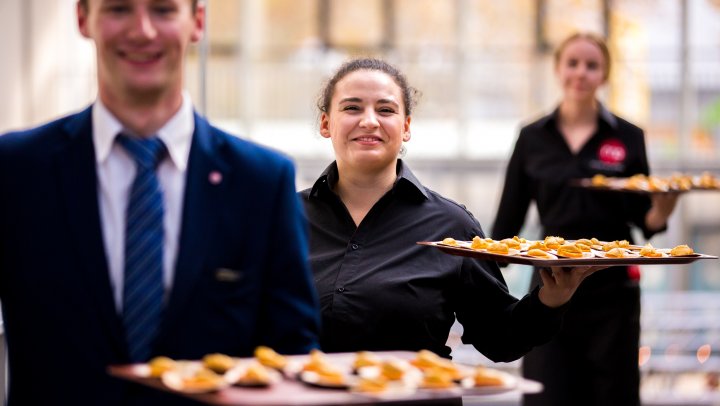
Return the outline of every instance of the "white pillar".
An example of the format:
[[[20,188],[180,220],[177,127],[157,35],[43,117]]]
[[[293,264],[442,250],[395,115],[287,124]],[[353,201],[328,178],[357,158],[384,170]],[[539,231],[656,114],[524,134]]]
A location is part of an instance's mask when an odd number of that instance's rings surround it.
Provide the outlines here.
[[[22,31],[22,14],[23,0],[2,0],[0,4],[0,37],[5,39],[0,44],[0,53],[3,57],[3,61],[0,65],[0,89],[3,89],[3,94],[0,98],[0,133],[23,126],[25,99],[23,89],[22,59],[24,45]]]

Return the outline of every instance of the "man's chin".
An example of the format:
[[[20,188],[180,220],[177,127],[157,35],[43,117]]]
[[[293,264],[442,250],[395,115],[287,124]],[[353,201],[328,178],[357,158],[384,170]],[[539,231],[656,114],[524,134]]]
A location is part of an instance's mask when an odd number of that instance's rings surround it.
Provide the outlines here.
[[[152,101],[165,94],[166,94],[169,89],[167,85],[154,82],[155,83],[144,82],[140,83],[134,83],[126,85],[124,90],[127,95],[137,100],[143,100]]]

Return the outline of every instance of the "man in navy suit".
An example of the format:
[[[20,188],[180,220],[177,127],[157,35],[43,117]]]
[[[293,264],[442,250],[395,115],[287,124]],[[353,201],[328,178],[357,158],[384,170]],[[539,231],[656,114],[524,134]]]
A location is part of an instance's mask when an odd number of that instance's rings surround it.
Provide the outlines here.
[[[295,193],[293,164],[285,156],[219,131],[195,113],[183,86],[184,57],[188,46],[201,38],[205,17],[203,4],[193,0],[80,0],[77,7],[79,31],[95,43],[97,55],[98,99],[89,109],[33,129],[0,136],[0,298],[4,314],[9,363],[9,405],[76,405],[165,404],[184,401],[179,398],[118,380],[106,374],[108,365],[145,361],[154,355],[193,360],[214,352],[249,357],[257,345],[267,345],[282,353],[304,353],[317,346],[318,320],[317,302],[307,262],[306,225]],[[151,176],[159,185],[164,206],[161,218],[161,318],[148,346],[149,353],[139,359],[131,354],[123,308],[128,303],[123,290],[128,240],[126,216],[139,167],[120,141],[121,136],[138,141],[158,137],[166,150]]]

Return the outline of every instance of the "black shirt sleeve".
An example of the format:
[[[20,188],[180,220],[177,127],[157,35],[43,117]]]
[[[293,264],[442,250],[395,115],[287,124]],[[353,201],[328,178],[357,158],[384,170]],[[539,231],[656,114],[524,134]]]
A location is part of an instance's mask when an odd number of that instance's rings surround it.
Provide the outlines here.
[[[487,357],[496,362],[506,362],[518,359],[534,347],[548,342],[560,329],[565,307],[553,309],[546,306],[539,300],[538,293],[539,289],[534,290],[520,300],[510,294],[497,263],[468,258],[464,258],[460,272],[458,302],[455,306],[457,319],[464,326],[463,342],[472,345]],[[483,236],[478,225],[478,231],[474,234]]]

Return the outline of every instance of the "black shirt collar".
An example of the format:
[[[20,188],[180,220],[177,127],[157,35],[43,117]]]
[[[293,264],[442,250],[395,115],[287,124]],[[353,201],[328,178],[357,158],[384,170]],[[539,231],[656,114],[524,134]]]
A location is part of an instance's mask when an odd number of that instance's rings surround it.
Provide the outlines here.
[[[428,199],[428,195],[425,188],[415,176],[409,168],[405,166],[402,160],[398,158],[396,168],[397,178],[393,187],[392,191],[400,196],[405,196],[409,198],[424,199]],[[332,190],[338,179],[338,170],[336,161],[333,161],[323,172],[313,185],[310,193],[310,197],[321,197],[326,193],[333,193]]]
[[[618,124],[617,119],[602,103],[598,102],[599,107],[598,118],[599,122],[604,122],[613,129],[617,130]],[[552,113],[544,117],[539,120],[540,125],[544,126],[551,125],[557,126],[559,110],[558,106]]]

